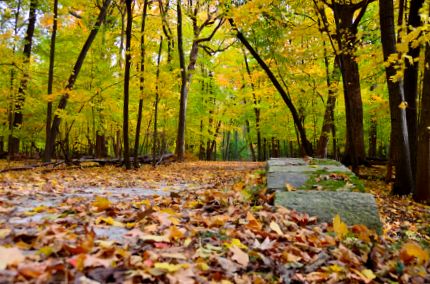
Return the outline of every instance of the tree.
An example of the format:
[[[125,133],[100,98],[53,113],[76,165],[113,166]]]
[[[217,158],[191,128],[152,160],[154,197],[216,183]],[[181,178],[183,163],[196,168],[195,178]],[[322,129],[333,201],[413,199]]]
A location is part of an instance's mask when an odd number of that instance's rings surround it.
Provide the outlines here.
[[[291,113],[296,127],[297,127],[300,136],[302,148],[304,153],[309,156],[313,155],[312,145],[307,138],[305,130],[301,121],[298,113],[295,107],[287,93],[284,89],[281,84],[272,71],[249,42],[244,35],[236,26],[234,20],[230,17],[229,21],[232,27],[235,32],[237,37],[246,48],[257,61],[262,69],[263,69],[281,96]]]
[[[132,4],[133,0],[127,0],[125,1],[127,13],[126,40],[126,56],[125,61],[124,84],[124,94],[123,117],[123,129],[124,151],[124,162],[126,169],[131,169],[130,153],[129,148],[129,132],[128,134],[129,126],[129,95],[130,77],[131,55],[131,46],[132,24]]]
[[[54,68],[56,40],[57,29],[58,13],[58,0],[54,0],[53,7],[53,21],[51,37],[50,48],[49,66],[48,81],[48,95],[52,94],[53,86],[54,72]],[[49,141],[50,130],[52,119],[52,101],[50,100],[47,105],[46,131],[45,141]],[[48,149],[45,149],[44,156],[45,161],[49,160],[49,153]]]
[[[365,161],[364,133],[363,124],[363,107],[361,95],[360,77],[358,65],[356,58],[356,51],[358,40],[357,36],[359,23],[364,15],[368,6],[371,1],[367,0],[360,1],[356,3],[348,1],[341,1],[337,2],[333,0],[332,2],[324,1],[324,4],[314,2],[325,26],[325,29],[332,43],[333,48],[339,57],[339,64],[342,75],[346,114],[346,148],[342,161],[346,164],[352,166],[354,172],[358,172],[358,165]],[[333,12],[336,28],[334,37],[337,45],[333,44],[332,35],[329,31],[327,18],[324,8],[325,3]]]
[[[138,115],[137,119],[136,132],[134,148],[134,165],[136,169],[138,166],[138,162],[140,134],[142,118],[143,104],[144,87],[144,83],[145,61],[145,29],[147,13],[148,5],[148,0],[144,0],[144,3],[142,15],[141,31],[140,42],[140,69],[139,84],[140,96],[138,110]]]
[[[391,117],[391,131],[390,148],[392,152],[393,162],[396,169],[396,178],[391,190],[395,194],[403,195],[408,194],[413,191],[414,183],[412,171],[408,130],[406,116],[406,111],[404,107],[400,107],[404,101],[403,84],[402,80],[393,81],[393,77],[396,73],[396,68],[390,60],[390,56],[397,56],[396,43],[396,38],[394,22],[394,15],[393,0],[379,0],[379,9],[381,32],[381,37],[384,59],[388,64],[386,68],[386,78],[388,87]]]
[[[66,108],[68,100],[70,96],[70,92],[74,86],[87,54],[95,38],[102,23],[106,16],[108,8],[110,4],[111,0],[105,0],[95,23],[83,47],[82,48],[74,66],[72,72],[69,77],[68,82],[66,86],[64,94],[62,95],[57,108],[58,111],[64,110]],[[48,153],[46,156],[46,161],[50,161],[54,150],[56,137],[59,131],[59,127],[61,122],[61,118],[57,112],[54,116],[50,132],[49,139],[46,143],[46,148],[45,148]]]
[[[222,16],[217,14],[219,12],[217,8],[210,7],[210,3],[206,3],[203,5],[197,1],[194,5],[190,1],[190,5],[185,7],[188,9],[187,14],[191,19],[193,32],[193,38],[189,58],[188,66],[185,69],[185,59],[183,46],[182,23],[182,13],[181,0],[178,0],[177,5],[177,15],[178,19],[177,23],[178,43],[178,48],[181,72],[180,110],[179,108],[178,131],[176,145],[176,154],[179,161],[184,160],[185,146],[186,114],[188,94],[192,77],[196,66],[200,46],[205,42],[209,42],[215,35],[218,30],[224,23]],[[214,24],[215,26],[208,36],[202,37],[201,35],[205,28],[213,26]],[[199,24],[198,20],[200,17],[199,13],[206,8],[206,16],[203,22]]]
[[[425,66],[421,99],[421,109],[418,130],[417,164],[416,171],[417,169],[416,178],[416,187],[413,193],[413,197],[416,201],[430,204],[430,44],[427,40],[425,48]]]
[[[414,175],[416,174],[417,154],[417,139],[418,135],[417,130],[417,105],[418,83],[419,62],[418,59],[421,50],[420,45],[414,46],[410,44],[405,61],[406,68],[404,72],[404,87],[405,99],[408,106],[406,110],[411,154],[412,166],[412,170]],[[411,0],[410,4],[408,22],[408,32],[411,32],[421,25],[420,10],[424,2],[423,0]]]
[[[38,1],[36,0],[31,0],[29,12],[28,25],[25,38],[24,39],[24,47],[23,51],[24,59],[24,72],[19,85],[18,94],[14,105],[15,108],[11,117],[12,121],[11,126],[11,133],[9,137],[8,146],[9,157],[13,158],[15,154],[19,152],[20,140],[19,138],[14,136],[14,130],[20,128],[23,122],[23,114],[22,112],[28,85],[29,79],[29,68],[33,42],[33,37],[35,29],[36,20],[37,16],[36,12]]]
[[[327,147],[329,139],[329,133],[332,133],[334,140],[335,138],[335,131],[334,112],[337,96],[337,90],[340,78],[340,73],[339,68],[338,57],[335,57],[333,66],[333,70],[331,74],[329,73],[328,68],[328,61],[329,60],[325,59],[327,77],[328,95],[321,133],[318,142],[316,153],[317,157],[326,158],[327,156]]]

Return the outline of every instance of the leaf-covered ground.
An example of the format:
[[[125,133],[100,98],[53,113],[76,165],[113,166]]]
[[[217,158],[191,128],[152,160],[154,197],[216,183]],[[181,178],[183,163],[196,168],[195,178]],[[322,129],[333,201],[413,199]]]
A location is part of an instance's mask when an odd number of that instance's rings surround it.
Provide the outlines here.
[[[415,205],[411,200],[389,197],[386,185],[378,181],[366,181],[367,188],[378,196],[385,232],[380,238],[362,226],[347,227],[338,217],[333,224],[316,224],[315,218],[269,204],[271,197],[264,189],[263,163],[220,163],[194,162],[128,171],[113,167],[59,170],[39,169],[32,171],[0,173],[0,283],[148,283],[369,283],[430,283],[430,263],[427,248],[430,233],[428,227],[429,207]]]

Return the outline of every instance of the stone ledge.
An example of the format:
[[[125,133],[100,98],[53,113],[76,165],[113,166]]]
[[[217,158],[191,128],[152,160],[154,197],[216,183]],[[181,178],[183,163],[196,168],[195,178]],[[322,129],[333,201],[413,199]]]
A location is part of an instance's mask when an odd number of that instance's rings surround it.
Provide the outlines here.
[[[382,225],[380,220],[376,203],[373,195],[368,193],[350,192],[317,191],[313,190],[298,190],[289,192],[285,191],[276,191],[275,205],[278,205],[301,212],[309,214],[311,216],[317,216],[319,222],[332,222],[334,215],[339,214],[342,220],[349,225],[362,224],[382,234]]]

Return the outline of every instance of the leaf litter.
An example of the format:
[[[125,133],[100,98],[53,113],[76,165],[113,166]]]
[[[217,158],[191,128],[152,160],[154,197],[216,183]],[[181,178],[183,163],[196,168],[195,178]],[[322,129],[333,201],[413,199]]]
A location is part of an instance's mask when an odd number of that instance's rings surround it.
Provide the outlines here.
[[[337,215],[332,224],[316,224],[316,218],[287,209],[270,205],[273,195],[265,191],[264,181],[263,164],[231,162],[216,163],[208,162],[192,162],[164,166],[154,169],[147,167],[134,171],[126,171],[112,167],[64,170],[46,172],[42,170],[0,174],[0,282],[53,283],[247,283],[430,283],[430,264],[424,224],[428,225],[428,220],[423,220],[427,207],[418,207],[409,199],[387,199],[381,185],[374,182],[368,185],[378,198],[384,223],[384,236],[379,236],[362,225],[346,226]],[[400,215],[406,203],[408,216]]]

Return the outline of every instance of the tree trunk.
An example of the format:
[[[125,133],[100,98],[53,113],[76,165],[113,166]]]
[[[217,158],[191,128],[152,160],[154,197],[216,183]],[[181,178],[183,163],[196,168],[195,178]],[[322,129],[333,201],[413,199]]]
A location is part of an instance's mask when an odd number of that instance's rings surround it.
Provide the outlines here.
[[[124,151],[124,162],[126,169],[131,169],[130,153],[129,146],[129,132],[128,134],[129,126],[129,93],[130,77],[131,55],[131,45],[132,23],[132,0],[127,0],[125,1],[127,13],[126,40],[126,53],[125,60],[124,83],[123,122],[123,129]]]
[[[158,116],[158,112],[159,92],[159,87],[160,67],[161,55],[163,42],[163,38],[161,35],[160,40],[160,41],[157,60],[156,81],[156,88],[154,106],[154,117],[153,148],[152,152],[153,156],[153,161],[152,166],[154,167],[156,166],[157,146],[156,148],[157,142],[157,134],[158,128],[157,130]]]
[[[357,28],[360,18],[354,19],[354,13],[358,8],[354,6],[338,4],[334,4],[333,9],[336,23],[336,27],[338,38],[340,69],[342,73],[344,93],[346,117],[346,147],[343,162],[347,165],[351,165],[354,172],[358,173],[358,165],[365,161],[364,133],[363,126],[363,111],[361,95],[360,78],[358,66],[355,55],[357,41]],[[367,5],[360,9],[365,10],[367,6]],[[364,11],[359,12],[364,14]]]
[[[252,139],[250,132],[250,124],[248,119],[247,118],[245,122],[246,124],[246,128],[247,138],[251,154],[252,160],[253,162],[257,161],[257,158],[253,144]]]
[[[308,141],[305,129],[301,122],[297,111],[291,100],[272,71],[262,58],[261,58],[257,52],[251,45],[242,32],[239,31],[235,24],[233,19],[231,17],[229,20],[230,24],[236,32],[236,36],[251,54],[255,58],[259,64],[271,81],[274,86],[280,94],[282,98],[286,104],[292,114],[293,120],[298,130],[300,135],[302,148],[306,155],[312,156],[313,154],[312,144]]]
[[[377,118],[372,115],[371,119],[370,120],[369,139],[369,143],[368,156],[372,158],[376,158],[377,154]]]
[[[69,93],[73,88],[82,66],[89,49],[96,36],[99,29],[106,15],[108,7],[109,7],[111,0],[105,0],[102,8],[94,26],[91,31],[81,51],[74,66],[71,74],[68,80],[68,84],[66,85],[65,92],[62,96],[58,105],[57,110],[65,110],[69,97]],[[48,152],[46,159],[46,161],[50,161],[54,150],[55,145],[55,141],[58,133],[61,120],[60,116],[56,114],[53,119],[49,137],[49,142],[47,146]]]
[[[413,194],[414,200],[429,204],[430,202],[430,66],[430,45],[427,41],[426,45],[425,56],[425,66],[423,85],[419,128],[418,145],[417,169],[416,182],[416,188]]]
[[[140,96],[138,110],[138,115],[137,119],[136,132],[134,150],[134,166],[136,169],[139,165],[138,164],[139,146],[142,118],[143,104],[144,86],[144,82],[145,60],[145,30],[146,18],[147,14],[148,0],[145,0],[142,15],[141,33],[140,44],[140,71],[139,82]]]
[[[417,139],[418,135],[417,130],[417,105],[418,83],[419,60],[417,60],[420,54],[420,44],[415,47],[409,46],[409,50],[407,54],[408,57],[414,60],[412,64],[410,62],[408,58],[405,61],[406,70],[404,72],[404,88],[405,100],[408,104],[406,111],[409,135],[409,139],[412,165],[412,172],[415,176],[416,171],[417,153]],[[423,0],[411,0],[410,5],[408,23],[408,32],[410,32],[421,25],[420,10],[424,2]]]
[[[332,131],[333,127],[335,127],[334,122],[334,111],[336,103],[338,88],[340,77],[340,73],[338,61],[337,56],[334,60],[333,69],[331,76],[329,74],[326,76],[329,76],[327,84],[329,89],[325,112],[320,136],[318,142],[317,148],[316,155],[321,158],[327,158],[327,148],[329,140],[330,133],[334,133]]]
[[[400,103],[404,100],[403,90],[401,81],[394,82],[390,78],[396,74],[395,66],[391,65],[386,68],[386,73],[389,95],[391,118],[391,155],[394,159],[393,163],[396,169],[396,178],[392,188],[394,194],[404,195],[410,193],[414,186],[411,164],[407,124],[406,119],[406,113],[404,108],[399,108]],[[380,0],[380,13],[381,39],[383,47],[384,59],[386,61],[390,55],[396,53],[396,39],[394,23],[393,0]]]
[[[187,72],[185,64],[185,58],[183,46],[182,24],[182,15],[181,0],[177,0],[177,27],[178,47],[179,59],[180,63],[181,75],[180,103],[179,117],[177,138],[176,145],[176,154],[179,161],[184,161],[185,145],[185,122],[186,116],[187,94]]]
[[[257,97],[254,84],[252,80],[251,70],[248,61],[245,51],[246,50],[243,50],[245,66],[249,78],[252,91],[254,108],[255,120],[255,124],[257,136],[257,157],[258,161],[262,161],[263,160],[262,153],[261,136],[260,121],[260,109],[258,105],[260,101]]]
[[[58,0],[54,0],[53,14],[53,22],[51,38],[50,47],[50,59],[49,63],[48,84],[48,95],[52,94],[53,85],[54,65],[55,58],[56,36],[57,31],[58,9]],[[53,101],[49,100],[47,106],[47,112],[45,142],[44,161],[46,162],[49,158],[47,146],[49,142],[50,130],[52,119],[52,102]]]
[[[22,111],[25,99],[26,92],[29,79],[29,71],[30,60],[33,42],[33,37],[35,29],[36,21],[37,16],[36,11],[38,3],[37,0],[31,0],[30,3],[28,25],[24,41],[23,56],[24,54],[24,69],[23,76],[20,82],[17,98],[15,104],[15,108],[12,116],[13,118],[12,126],[8,144],[9,157],[12,158],[19,152],[20,140],[19,138],[14,136],[13,131],[20,128],[23,122],[23,115]]]

